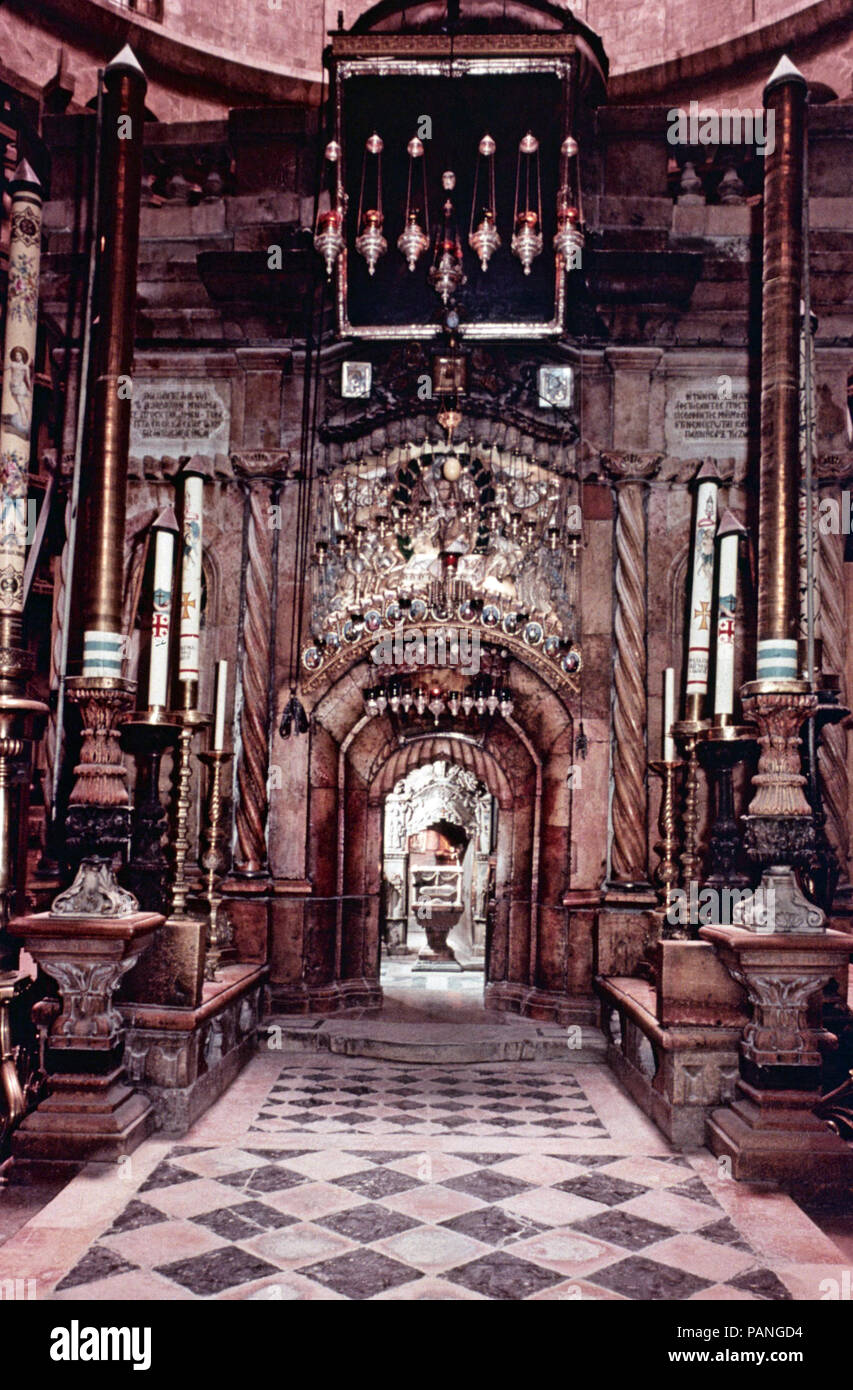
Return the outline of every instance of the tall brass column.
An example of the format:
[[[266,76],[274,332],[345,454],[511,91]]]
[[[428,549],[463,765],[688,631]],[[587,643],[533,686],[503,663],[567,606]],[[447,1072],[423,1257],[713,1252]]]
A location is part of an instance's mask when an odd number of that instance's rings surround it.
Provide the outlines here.
[[[83,675],[68,682],[68,697],[83,709],[83,744],[66,823],[66,841],[72,861],[92,854],[107,858],[127,847],[130,806],[116,728],[132,703],[134,684],[123,678],[124,638],[122,627],[127,473],[129,446],[143,140],[146,78],[128,45],[105,68],[102,160],[103,216],[98,232],[100,249],[97,335],[94,358],[93,423],[88,464],[84,470],[84,526],[89,562],[79,570],[83,593]]]
[[[823,931],[823,912],[804,898],[793,871],[807,864],[814,847],[815,830],[801,772],[800,727],[818,702],[808,683],[798,679],[797,639],[799,612],[798,586],[800,309],[803,272],[803,194],[807,101],[806,80],[786,57],[781,58],[763,93],[767,118],[764,214],[757,662],[756,679],[742,687],[744,718],[759,725],[760,758],[746,824],[746,848],[751,860],[765,871],[754,899],[741,904],[737,911],[741,924],[761,933]]]

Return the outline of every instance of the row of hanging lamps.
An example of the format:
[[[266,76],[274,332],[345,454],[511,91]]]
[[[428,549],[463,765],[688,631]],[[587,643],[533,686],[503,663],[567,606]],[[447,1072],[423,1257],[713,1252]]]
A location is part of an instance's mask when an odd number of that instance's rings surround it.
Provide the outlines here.
[[[428,250],[430,246],[425,154],[423,142],[416,136],[410,140],[407,147],[409,160],[404,230],[398,238],[397,246],[407,263],[410,272],[414,271],[421,255]],[[414,204],[413,187],[416,178],[415,169],[419,161],[422,175],[422,190],[424,223],[422,227],[418,219],[418,207]]]
[[[511,250],[521,263],[525,276],[530,274],[533,262],[543,249],[541,187],[541,176],[539,158],[539,140],[529,131],[519,142]]]
[[[487,271],[490,258],[502,243],[496,227],[495,162],[496,142],[487,132],[479,142],[474,184],[469,232],[469,244],[479,259],[483,272]],[[478,206],[482,206],[482,217],[475,229],[474,223],[475,211]],[[481,175],[484,188],[480,188]]]
[[[581,198],[578,142],[571,136],[567,136],[561,145],[560,168],[560,184],[557,201],[557,231],[554,237],[554,250],[562,257],[567,271],[579,268],[584,239]]]
[[[387,242],[383,234],[382,185],[382,155],[384,144],[379,134],[375,132],[367,139],[363,162],[358,214],[359,233],[355,241],[356,250],[365,260],[369,274],[373,277],[378,261],[387,252]],[[373,205],[365,208],[365,194],[369,183],[375,189]]]
[[[343,217],[340,194],[339,162],[341,155],[341,147],[337,141],[331,141],[326,146],[324,167],[331,185],[330,194],[332,205],[328,210],[318,211],[314,242],[314,247],[324,262],[328,278],[331,279],[334,268],[344,246]]]

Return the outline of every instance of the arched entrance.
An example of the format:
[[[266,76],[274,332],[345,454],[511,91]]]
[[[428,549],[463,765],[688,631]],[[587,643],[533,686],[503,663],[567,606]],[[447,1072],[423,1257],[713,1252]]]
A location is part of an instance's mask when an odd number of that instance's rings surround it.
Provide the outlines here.
[[[384,811],[387,796],[409,772],[440,760],[471,772],[493,798],[497,808],[493,901],[483,959],[486,1006],[555,1019],[573,1018],[580,974],[589,979],[589,923],[574,925],[570,901],[572,882],[573,720],[565,703],[533,665],[502,649],[515,706],[509,716],[456,724],[403,737],[387,715],[368,715],[363,694],[373,681],[366,654],[319,687],[312,710],[307,763],[309,789],[307,877],[311,895],[287,910],[287,938],[277,939],[271,980],[273,1003],[289,1011],[326,1012],[349,1007],[381,1007],[380,960],[385,913],[383,879]],[[571,941],[573,929],[584,933]]]

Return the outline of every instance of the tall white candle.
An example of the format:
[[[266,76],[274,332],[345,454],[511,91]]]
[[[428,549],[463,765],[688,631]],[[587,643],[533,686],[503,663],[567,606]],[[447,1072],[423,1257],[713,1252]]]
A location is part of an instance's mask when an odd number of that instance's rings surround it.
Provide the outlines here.
[[[698,483],[696,517],[693,546],[689,617],[689,633],[685,692],[688,697],[692,695],[704,697],[707,693],[709,669],[715,546],[714,541],[717,522],[717,505],[719,478],[714,463],[706,462],[697,475]]]
[[[166,706],[168,699],[168,681],[169,653],[173,592],[173,581],[175,538],[178,532],[177,520],[171,507],[157,518],[152,527],[154,538],[154,557],[151,636],[148,693],[148,708]]]
[[[734,649],[739,537],[745,529],[728,509],[721,518],[717,537],[719,545],[719,572],[716,623],[716,664],[714,702],[714,716],[732,716],[734,708]]]
[[[180,681],[197,681],[199,675],[200,617],[202,582],[202,536],[203,478],[199,473],[188,471],[184,475],[183,515],[182,522],[182,546],[179,662],[178,677]]]
[[[213,747],[214,751],[221,751],[224,747],[225,719],[227,696],[228,661],[223,659],[217,662],[214,713],[214,728]]]
[[[662,754],[664,762],[674,762],[676,758],[675,741],[671,731],[675,715],[675,673],[674,668],[666,668],[663,673],[663,704],[662,727]]]

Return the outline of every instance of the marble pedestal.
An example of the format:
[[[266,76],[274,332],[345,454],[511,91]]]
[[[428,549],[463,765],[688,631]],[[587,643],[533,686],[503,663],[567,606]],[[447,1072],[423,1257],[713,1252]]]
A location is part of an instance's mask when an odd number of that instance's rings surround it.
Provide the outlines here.
[[[73,917],[42,913],[12,920],[9,929],[46,973],[58,983],[62,1007],[50,1025],[47,1050],[48,1094],[13,1135],[12,1152],[16,1159],[62,1164],[91,1160],[114,1161],[132,1152],[153,1129],[154,1113],[149,1101],[125,1082],[123,1062],[124,1027],[122,1017],[113,1004],[113,995],[124,975],[150,946],[163,919],[159,914],[137,912],[121,917]]]
[[[817,1187],[853,1181],[853,1150],[812,1113],[820,1098],[821,1056],[820,995],[825,984],[835,978],[846,998],[848,964],[853,938],[830,930],[820,934],[758,934],[735,927],[707,926],[699,934],[714,945],[729,973],[747,992],[753,1012],[740,1044],[740,1077],[730,1106],[713,1111],[707,1122],[707,1143],[714,1154],[730,1156],[734,1178],[749,1181],[770,1181]]]

